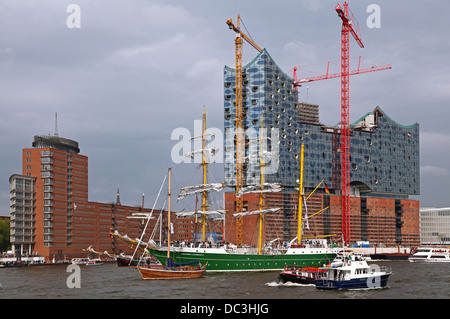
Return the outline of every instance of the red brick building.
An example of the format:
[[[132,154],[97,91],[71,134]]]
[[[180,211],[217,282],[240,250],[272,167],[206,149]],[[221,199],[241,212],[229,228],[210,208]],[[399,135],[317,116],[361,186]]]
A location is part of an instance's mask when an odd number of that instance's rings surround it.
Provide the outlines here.
[[[34,136],[33,148],[23,149],[23,163],[22,174],[15,174],[10,177],[10,185],[11,193],[10,197],[11,231],[10,240],[16,255],[27,255],[38,254],[49,260],[60,260],[86,256],[84,249],[90,246],[96,251],[117,254],[121,252],[129,253],[135,251],[130,246],[109,235],[112,228],[123,234],[127,234],[131,238],[139,238],[144,228],[144,220],[128,218],[134,213],[142,212],[142,207],[133,207],[121,205],[119,200],[114,204],[88,202],[88,157],[79,154],[78,142],[56,136]],[[148,229],[153,229],[160,212],[155,210]],[[164,227],[164,237],[166,233],[166,227]],[[149,213],[149,209],[143,211]]]
[[[363,241],[368,241],[372,244],[382,244],[388,246],[394,246],[398,244],[406,246],[416,246],[420,244],[419,216],[419,201],[407,199],[400,199],[361,197],[350,197],[350,242]],[[264,215],[263,243],[278,238],[286,243],[297,237],[297,217],[298,195],[294,193],[282,192],[280,193],[265,193],[264,198],[265,208],[282,207],[282,212]],[[311,196],[307,203],[308,217],[328,206],[330,208],[308,220],[309,230],[304,223],[302,238],[328,235],[335,235],[331,238],[337,242],[341,242],[342,227],[341,222],[341,197],[336,195],[319,194]],[[225,205],[227,212],[225,241],[235,242],[236,234],[236,220],[232,215],[235,211],[235,198],[234,193],[225,193]],[[256,246],[258,238],[258,214],[244,217],[244,225],[243,242]],[[244,210],[259,210],[259,194],[249,194],[244,196]],[[302,212],[305,214],[305,207]]]

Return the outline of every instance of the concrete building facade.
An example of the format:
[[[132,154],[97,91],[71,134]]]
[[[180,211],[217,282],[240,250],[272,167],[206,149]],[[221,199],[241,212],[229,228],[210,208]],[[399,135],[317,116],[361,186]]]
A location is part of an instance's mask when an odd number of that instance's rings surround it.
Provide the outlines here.
[[[421,243],[426,244],[433,244],[450,245],[450,206],[445,208],[426,208],[420,209],[420,231]]]

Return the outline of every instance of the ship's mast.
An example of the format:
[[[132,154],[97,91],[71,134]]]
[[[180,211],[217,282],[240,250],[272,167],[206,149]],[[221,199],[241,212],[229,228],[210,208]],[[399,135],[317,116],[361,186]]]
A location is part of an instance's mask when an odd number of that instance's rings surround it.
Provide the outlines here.
[[[304,156],[304,146],[302,143],[301,147],[300,162],[300,178],[298,184],[299,184],[298,209],[298,220],[297,239],[297,243],[301,245],[302,227],[302,215],[303,193],[303,176]]]
[[[205,151],[205,142],[206,120],[206,111],[204,107],[203,117],[202,136],[202,156],[203,178],[203,184],[207,183],[206,178],[207,180],[207,165]],[[202,216],[202,241],[205,242],[206,232],[206,216],[204,213]],[[207,191],[203,191],[202,194],[202,208],[201,206],[202,211],[206,211],[207,209]]]
[[[197,211],[197,200],[196,203],[194,212],[189,212],[177,213],[177,215],[190,216],[195,216],[202,215],[200,221],[195,224],[202,224],[202,241],[206,242],[206,215],[216,213],[223,214],[222,210],[210,211],[208,210],[209,206],[207,203],[208,196],[208,192],[213,190],[215,191],[219,191],[223,188],[223,184],[219,183],[215,183],[207,184],[207,168],[208,164],[207,153],[214,155],[217,150],[216,148],[209,149],[205,149],[207,137],[216,135],[213,133],[206,134],[206,108],[204,108],[202,123],[202,134],[198,136],[191,138],[191,140],[201,138],[202,142],[202,146],[201,150],[196,150],[184,155],[193,157],[200,152],[202,153],[202,160],[201,164],[203,173],[202,184],[194,186],[189,186],[181,188],[181,192],[178,196],[178,200],[188,195],[192,195],[202,193],[201,209]]]
[[[168,263],[168,261],[170,257],[170,244],[171,224],[171,168],[169,168],[168,171],[168,227],[167,231],[168,235],[167,252],[167,261],[166,266]]]

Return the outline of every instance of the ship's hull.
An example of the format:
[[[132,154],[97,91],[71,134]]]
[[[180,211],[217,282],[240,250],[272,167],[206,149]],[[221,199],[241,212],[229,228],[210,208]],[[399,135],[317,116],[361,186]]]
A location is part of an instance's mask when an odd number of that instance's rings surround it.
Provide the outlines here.
[[[278,278],[280,282],[284,283],[289,282],[302,284],[307,285],[311,284],[315,284],[315,277],[309,277],[300,275],[296,275],[287,273],[281,273]]]
[[[278,278],[280,282],[284,283],[289,282],[301,284],[314,285],[316,278],[320,271],[318,267],[309,267],[303,268],[295,266],[288,266],[280,273]]]
[[[242,271],[273,271],[282,270],[287,265],[296,265],[302,267],[321,267],[334,259],[336,253],[330,249],[300,249],[294,250],[288,250],[289,253],[269,255],[271,254],[233,253],[228,253],[223,249],[187,249],[171,250],[171,257],[175,262],[180,263],[195,261],[200,261],[201,265],[206,265],[206,271],[211,272]],[[156,257],[164,265],[167,257],[167,250],[157,250],[149,249],[149,253]]]
[[[166,279],[164,280],[172,279],[179,279],[198,278],[204,275],[205,270],[201,269],[195,270],[170,270],[162,268],[149,268],[137,267],[143,279]]]
[[[355,278],[348,280],[336,280],[320,279],[316,279],[315,283],[317,289],[337,290],[344,289],[368,289],[381,288],[386,287],[390,273],[387,273],[382,275],[377,276],[373,276],[362,278]]]

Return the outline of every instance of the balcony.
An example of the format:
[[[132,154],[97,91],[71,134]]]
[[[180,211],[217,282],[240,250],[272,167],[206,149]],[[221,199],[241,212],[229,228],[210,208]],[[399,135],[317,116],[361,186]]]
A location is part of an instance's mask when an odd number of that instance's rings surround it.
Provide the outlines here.
[[[53,159],[50,157],[42,157],[41,160],[41,164],[53,164]]]
[[[41,157],[51,157],[53,156],[53,152],[51,151],[41,151]]]
[[[53,173],[49,171],[45,171],[47,172],[41,172],[41,178],[51,178],[53,177]]]

